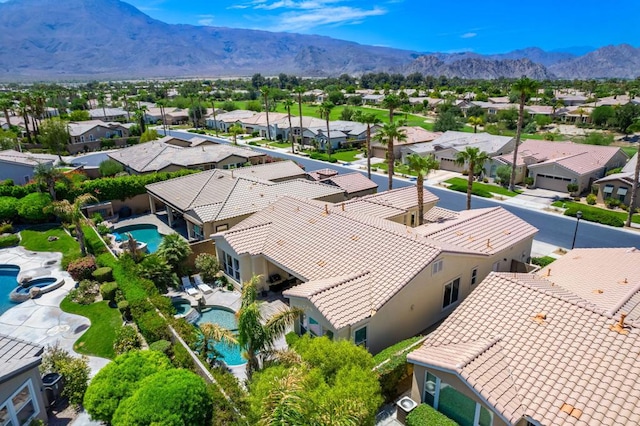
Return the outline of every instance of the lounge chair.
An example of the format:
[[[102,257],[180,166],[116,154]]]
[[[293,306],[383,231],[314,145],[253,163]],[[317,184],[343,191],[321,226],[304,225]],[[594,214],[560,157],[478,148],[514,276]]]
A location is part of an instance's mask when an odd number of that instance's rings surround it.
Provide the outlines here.
[[[199,294],[197,290],[193,287],[190,280],[188,276],[185,276],[181,278],[183,288],[185,292],[191,296],[195,296]]]
[[[213,292],[213,290],[208,284],[204,283],[200,275],[196,274],[197,275],[193,275],[194,282],[196,287],[202,292],[205,294],[209,294]]]

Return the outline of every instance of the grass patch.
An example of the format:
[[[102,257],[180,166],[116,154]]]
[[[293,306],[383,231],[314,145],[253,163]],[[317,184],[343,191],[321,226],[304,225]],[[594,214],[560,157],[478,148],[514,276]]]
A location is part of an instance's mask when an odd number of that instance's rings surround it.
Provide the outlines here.
[[[394,173],[396,174],[412,176],[416,176],[415,172],[411,171],[408,166],[403,164],[399,164],[394,167]],[[388,172],[388,164],[385,162],[381,163],[372,164],[372,169],[376,168],[381,171]]]
[[[101,301],[87,305],[83,305],[73,302],[68,295],[61,303],[60,308],[65,312],[80,315],[88,318],[91,322],[91,326],[74,344],[74,350],[82,354],[97,356],[110,359],[115,357],[113,346],[117,330],[122,326],[122,319],[118,309],[109,307],[107,301]]]
[[[550,256],[545,256],[541,257],[535,257],[531,258],[531,263],[538,266],[543,267],[543,268],[555,261],[556,259]]]
[[[521,191],[517,191],[513,192],[501,186],[497,185],[487,184],[479,182],[473,182],[472,186],[472,190],[478,190],[510,197],[513,197],[523,192]],[[455,186],[464,186],[464,192],[466,192],[466,188],[468,184],[468,180],[465,178],[460,178],[456,177],[446,180],[445,182]]]
[[[288,148],[292,145],[288,142],[278,142],[270,141],[272,142],[266,141],[264,141],[264,143],[270,146],[281,148]]]
[[[310,150],[304,150],[303,152],[309,153],[310,158],[325,161],[333,162],[340,161],[347,162],[351,162],[356,160],[356,156],[362,152],[359,150],[350,150],[344,151],[332,152],[331,157],[332,161],[329,161],[329,156],[325,152],[321,152]]]
[[[622,151],[624,151],[630,158],[634,156],[638,151],[639,150],[635,147],[630,146],[626,146],[624,147],[620,147]]]
[[[577,211],[581,211],[583,215],[582,220],[594,222],[617,227],[623,227],[629,214],[625,211],[614,211],[567,200],[565,201],[561,200],[553,203],[551,206],[565,208],[564,215],[575,217]],[[634,214],[632,221],[634,223],[640,223],[640,215]]]
[[[415,336],[408,339],[399,342],[393,345],[388,347],[377,354],[373,358],[376,366],[378,365],[387,359],[401,351],[410,346],[422,338],[424,336]]]
[[[21,244],[26,250],[35,251],[61,252],[63,256],[62,264],[66,265],[69,261],[80,257],[80,251],[78,242],[67,234],[61,226],[41,226],[35,227],[21,231]],[[48,237],[57,237],[56,241],[48,241]]]

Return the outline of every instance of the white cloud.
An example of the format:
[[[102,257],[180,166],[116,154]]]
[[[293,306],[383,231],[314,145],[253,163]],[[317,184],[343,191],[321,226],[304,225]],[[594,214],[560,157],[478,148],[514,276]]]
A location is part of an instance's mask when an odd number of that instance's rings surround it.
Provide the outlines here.
[[[473,32],[469,32],[462,34],[460,37],[464,39],[476,37],[477,35],[477,33]]]
[[[213,22],[214,15],[199,15],[198,18],[199,18],[197,22],[200,25],[206,26],[210,26],[214,23]]]
[[[278,31],[294,31],[307,30],[311,28],[326,25],[336,25],[361,23],[365,17],[385,15],[388,12],[384,9],[376,7],[370,10],[366,10],[345,6],[339,6],[337,7],[329,7],[305,11],[287,12],[280,15],[275,30]]]

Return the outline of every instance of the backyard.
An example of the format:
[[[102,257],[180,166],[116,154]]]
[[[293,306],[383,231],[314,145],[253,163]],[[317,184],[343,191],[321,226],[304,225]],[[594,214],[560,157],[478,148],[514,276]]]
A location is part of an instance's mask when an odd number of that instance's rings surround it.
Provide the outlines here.
[[[26,249],[32,251],[37,251],[60,252],[63,256],[63,266],[70,261],[80,256],[80,251],[78,243],[60,226],[44,225],[20,231],[21,241],[20,245]]]

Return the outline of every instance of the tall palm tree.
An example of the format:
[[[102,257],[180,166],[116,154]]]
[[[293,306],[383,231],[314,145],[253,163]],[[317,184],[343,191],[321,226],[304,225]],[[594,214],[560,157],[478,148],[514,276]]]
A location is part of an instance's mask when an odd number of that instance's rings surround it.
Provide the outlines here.
[[[475,133],[477,133],[477,127],[484,124],[484,120],[480,117],[471,116],[468,120],[468,123],[473,126],[474,132]]]
[[[105,98],[106,100],[105,94],[101,92],[102,93],[99,93],[97,97],[98,99],[98,105],[102,108],[103,112],[103,116],[105,123],[107,120],[105,105]]]
[[[259,276],[253,276],[250,281],[244,283],[242,293],[240,310],[236,314],[238,321],[238,343],[244,352],[244,356],[247,360],[247,374],[250,379],[252,374],[260,368],[260,361],[259,356],[263,358],[273,351],[275,343],[299,317],[304,312],[297,308],[288,308],[277,313],[265,320],[260,310],[260,303],[257,299],[257,287]]]
[[[130,107],[128,98],[127,94],[128,95],[127,91],[124,90],[120,92],[121,97],[122,96],[126,112],[127,112],[127,121],[130,122],[131,120],[130,111]]]
[[[243,133],[244,131],[242,127],[238,124],[235,124],[229,128],[228,131],[233,137],[233,141],[234,145],[237,145],[237,137],[238,135]]]
[[[389,120],[391,124],[394,120],[394,113],[395,109],[396,109],[402,105],[402,101],[397,95],[393,94],[388,94],[390,95],[386,95],[382,102],[382,106],[387,109],[389,109]]]
[[[472,186],[475,174],[476,167],[485,165],[483,164],[490,159],[489,155],[485,152],[476,147],[467,146],[464,151],[457,152],[455,163],[459,165],[468,165],[468,177],[467,192],[466,209],[471,210],[471,202]]]
[[[395,141],[402,141],[406,140],[406,131],[400,127],[405,123],[401,122],[391,122],[389,123],[385,123],[375,134],[374,139],[387,146],[387,150],[388,180],[388,190],[393,189],[393,180],[395,161],[394,145]]]
[[[10,120],[9,110],[13,108],[13,103],[11,99],[7,97],[0,97],[0,110],[2,110],[8,125],[12,127],[11,118]]]
[[[299,113],[299,146],[302,147],[303,145],[303,127],[302,104],[302,94],[306,91],[304,87],[303,86],[299,86],[294,89],[294,90],[297,96],[298,107]]]
[[[355,121],[362,123],[367,125],[366,136],[366,145],[367,167],[367,175],[370,180],[371,177],[371,126],[381,123],[377,116],[373,113],[364,112],[361,110],[357,110],[353,117]]]
[[[295,145],[293,136],[292,131],[291,112],[291,108],[294,104],[294,100],[290,98],[286,98],[283,103],[286,110],[287,111],[289,127],[289,137],[291,145],[292,153],[295,153]]]
[[[174,272],[178,272],[184,262],[192,252],[188,242],[183,237],[176,233],[171,233],[163,237],[158,247],[157,254],[166,260],[172,268]]]
[[[87,193],[79,196],[71,204],[68,200],[54,201],[49,207],[45,208],[50,212],[59,217],[64,221],[71,223],[75,226],[76,235],[80,246],[81,255],[86,256],[87,254],[84,233],[82,226],[87,220],[83,214],[81,208],[87,204],[99,201],[92,195]]]
[[[217,116],[215,103],[215,99],[213,93],[211,96],[212,112],[213,116],[214,128],[215,136],[218,137],[219,135],[217,121]]]
[[[263,86],[260,90],[261,93],[263,97],[265,108],[266,117],[267,125],[267,138],[270,142],[271,140],[270,126],[269,115],[269,96],[271,92],[270,88],[267,86]]]
[[[40,163],[34,169],[34,178],[36,182],[40,185],[45,185],[48,191],[51,196],[52,200],[56,200],[56,195],[55,186],[56,180],[65,178],[64,173],[58,169],[48,166],[44,164]]]
[[[517,125],[515,145],[513,153],[512,169],[510,177],[509,190],[514,192],[515,188],[515,181],[518,149],[520,144],[521,138],[522,128],[524,117],[524,108],[527,97],[535,93],[538,87],[538,82],[527,77],[523,77],[518,80],[512,85],[512,89],[519,93],[520,100],[519,107],[519,115]]]
[[[334,108],[334,104],[329,101],[323,101],[318,108],[319,113],[326,121],[327,136],[327,140],[326,151],[330,160],[331,157],[332,147],[331,143],[330,130],[330,125],[329,123],[331,110]]]
[[[29,123],[28,105],[24,100],[20,100],[19,107],[20,113],[23,119],[26,133],[29,143],[33,143],[30,130]]]
[[[640,179],[640,144],[638,144],[638,150],[636,156],[636,163],[634,169],[634,176],[632,181],[632,185],[627,219],[626,222],[626,226],[630,227],[632,222],[632,218],[635,210],[637,201],[638,180]],[[632,133],[640,130],[640,122],[635,122],[637,123],[632,124],[629,129]]]
[[[418,225],[422,225],[424,222],[424,178],[429,175],[430,172],[439,168],[439,163],[432,154],[424,157],[414,153],[412,153],[407,158],[408,162],[408,166],[411,171],[415,172],[417,176],[417,180],[416,184],[417,188],[418,208]]]
[[[164,136],[168,135],[167,134],[166,124],[165,115],[165,109],[166,101],[161,99],[156,102],[156,104],[160,109],[162,125]]]

